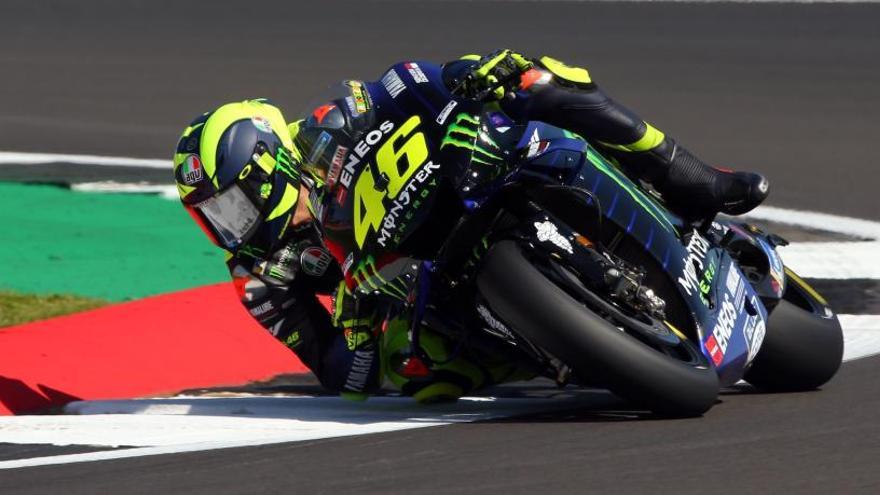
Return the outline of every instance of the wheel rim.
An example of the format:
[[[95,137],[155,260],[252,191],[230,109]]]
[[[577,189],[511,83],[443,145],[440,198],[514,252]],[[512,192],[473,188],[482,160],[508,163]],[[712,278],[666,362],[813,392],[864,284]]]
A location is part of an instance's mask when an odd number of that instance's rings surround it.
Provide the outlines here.
[[[599,315],[623,332],[655,350],[689,366],[705,369],[709,368],[708,361],[693,342],[688,339],[682,339],[669,329],[664,322],[642,312],[637,313],[619,304],[615,301],[606,299],[588,288],[571,269],[553,260],[541,260],[542,262],[532,259],[532,264],[557,286],[591,311]],[[609,311],[608,306],[600,307],[585,298],[585,291],[591,293],[597,298],[603,299],[605,303],[613,307],[616,311]],[[634,320],[641,322],[641,327],[632,324]]]

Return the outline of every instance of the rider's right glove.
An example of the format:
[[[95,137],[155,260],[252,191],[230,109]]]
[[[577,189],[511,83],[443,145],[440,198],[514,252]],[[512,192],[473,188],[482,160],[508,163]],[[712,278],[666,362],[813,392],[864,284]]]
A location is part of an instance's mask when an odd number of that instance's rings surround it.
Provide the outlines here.
[[[519,76],[533,67],[533,63],[522,55],[507,49],[502,49],[478,59],[478,63],[472,70],[468,79],[464,81],[464,94],[469,97],[475,97],[488,100],[499,100],[519,84]],[[477,55],[469,55],[462,58],[473,60],[477,60]]]

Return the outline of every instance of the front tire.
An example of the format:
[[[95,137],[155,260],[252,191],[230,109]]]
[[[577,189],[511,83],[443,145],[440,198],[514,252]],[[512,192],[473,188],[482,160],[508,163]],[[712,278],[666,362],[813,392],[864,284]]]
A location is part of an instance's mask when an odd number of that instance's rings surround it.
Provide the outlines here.
[[[788,281],[784,297],[771,312],[768,319],[766,335],[758,354],[744,377],[747,382],[762,390],[780,392],[813,390],[828,382],[837,372],[842,362],[843,348],[843,337],[841,327],[836,315],[826,315],[824,301],[819,301],[810,287],[787,269]]]
[[[689,365],[654,349],[625,333],[575,299],[549,279],[524,256],[519,246],[514,241],[502,241],[491,247],[477,282],[482,295],[496,313],[517,332],[533,343],[546,350],[570,366],[579,374],[598,379],[617,395],[646,406],[656,413],[666,416],[684,417],[701,415],[716,403],[719,386],[717,374],[700,353],[701,364]]]

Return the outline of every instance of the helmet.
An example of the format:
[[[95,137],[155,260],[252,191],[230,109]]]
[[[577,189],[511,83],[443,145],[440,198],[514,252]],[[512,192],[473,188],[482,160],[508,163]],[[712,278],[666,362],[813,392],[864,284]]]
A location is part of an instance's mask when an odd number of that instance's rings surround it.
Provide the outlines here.
[[[311,178],[317,178],[331,191],[340,177],[343,165],[348,155],[364,131],[372,127],[375,121],[375,112],[370,112],[372,101],[364,82],[351,80],[345,80],[328,88],[308,105],[303,113],[306,118],[291,125],[291,134],[296,148],[301,151],[303,159],[303,168]]]
[[[177,187],[182,203],[214,244],[233,252],[250,241],[263,225],[270,225],[269,234],[279,238],[289,222],[299,195],[301,157],[294,147],[284,119],[279,109],[264,100],[247,100],[242,102],[226,104],[195,119],[184,131],[178,143],[173,162]]]

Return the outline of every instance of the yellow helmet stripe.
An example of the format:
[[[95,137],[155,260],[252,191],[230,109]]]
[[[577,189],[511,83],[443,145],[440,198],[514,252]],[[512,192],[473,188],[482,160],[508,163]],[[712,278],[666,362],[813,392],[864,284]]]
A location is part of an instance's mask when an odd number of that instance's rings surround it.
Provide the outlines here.
[[[189,137],[191,133],[200,127],[204,125],[204,122],[200,122],[200,123],[187,127],[184,131],[181,137],[186,138],[184,137]]]
[[[268,222],[286,213],[296,204],[299,194],[298,188],[294,187],[290,183],[286,183],[284,192],[282,198],[266,219]]]
[[[190,155],[189,153],[176,153],[173,158],[173,169],[176,173],[177,168],[183,163],[186,158],[186,157]]]
[[[215,161],[218,145],[223,132],[232,124],[237,121],[259,116],[268,120],[274,131],[278,135],[285,147],[292,150],[293,144],[289,134],[285,132],[286,126],[281,112],[274,106],[254,100],[247,100],[243,102],[227,104],[221,107],[212,114],[205,123],[201,138],[201,158],[204,169],[208,177],[215,179],[216,175],[216,165]]]
[[[183,199],[193,191],[197,188],[194,187],[181,184],[178,183],[177,186],[178,192],[181,199]]]
[[[305,121],[302,118],[289,124],[287,128],[291,141],[295,140],[300,131],[301,124]],[[298,148],[294,146],[289,147],[295,159],[300,162],[303,162],[303,158]]]

